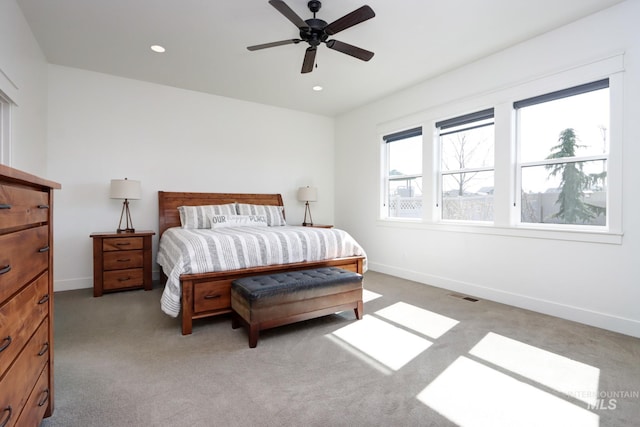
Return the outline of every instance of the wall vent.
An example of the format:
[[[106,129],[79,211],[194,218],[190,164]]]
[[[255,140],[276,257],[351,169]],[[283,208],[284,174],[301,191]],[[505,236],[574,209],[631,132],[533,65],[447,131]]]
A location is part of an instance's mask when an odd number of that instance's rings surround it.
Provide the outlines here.
[[[450,293],[447,295],[456,298],[461,299],[472,302],[476,302],[480,300],[479,299],[469,296],[461,294],[455,293]]]

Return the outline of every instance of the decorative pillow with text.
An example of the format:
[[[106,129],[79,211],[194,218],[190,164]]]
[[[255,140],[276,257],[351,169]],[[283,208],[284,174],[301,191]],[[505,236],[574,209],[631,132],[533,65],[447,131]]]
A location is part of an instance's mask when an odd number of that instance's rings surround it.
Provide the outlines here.
[[[210,229],[211,225],[210,218],[214,215],[237,215],[235,202],[230,204],[216,205],[186,206],[182,206],[178,207],[180,218],[182,228],[189,229]]]
[[[284,210],[283,206],[267,205],[243,204],[238,202],[237,207],[237,212],[241,215],[262,215],[266,217],[269,226],[283,226],[287,224],[284,217]]]
[[[268,226],[267,219],[265,215],[212,215],[210,219],[212,229],[234,227],[252,226],[253,227],[260,226],[264,227]]]

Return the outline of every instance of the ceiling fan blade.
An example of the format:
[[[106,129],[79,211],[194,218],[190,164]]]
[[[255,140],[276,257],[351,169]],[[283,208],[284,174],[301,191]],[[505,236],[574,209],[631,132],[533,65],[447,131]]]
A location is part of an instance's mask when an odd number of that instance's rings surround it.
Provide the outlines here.
[[[375,17],[375,12],[367,5],[365,5],[335,21],[325,27],[325,32],[329,35],[333,35],[337,33],[353,26],[369,19]]]
[[[288,6],[284,1],[278,0],[271,0],[268,2],[295,25],[299,28],[308,28],[308,24]]]
[[[346,54],[361,60],[365,61],[369,61],[374,55],[374,53],[370,51],[336,40],[330,40],[325,43],[329,48]]]
[[[246,48],[250,51],[253,51],[268,48],[285,45],[292,44],[296,44],[300,42],[302,40],[298,39],[287,39],[289,40],[285,40],[274,42],[257,45],[249,46]]]
[[[306,51],[303,62],[301,73],[308,73],[312,71],[315,63],[315,58],[317,50],[317,48],[315,47],[310,47],[306,49]]]

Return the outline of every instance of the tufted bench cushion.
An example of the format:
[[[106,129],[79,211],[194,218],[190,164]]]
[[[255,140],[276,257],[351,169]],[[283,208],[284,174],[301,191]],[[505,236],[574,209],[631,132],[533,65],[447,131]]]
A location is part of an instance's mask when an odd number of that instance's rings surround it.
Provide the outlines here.
[[[231,305],[233,312],[233,327],[238,328],[242,322],[249,328],[249,347],[256,347],[260,330],[347,310],[353,309],[358,320],[362,317],[362,275],[336,267],[321,268],[248,277],[234,280],[231,285]]]

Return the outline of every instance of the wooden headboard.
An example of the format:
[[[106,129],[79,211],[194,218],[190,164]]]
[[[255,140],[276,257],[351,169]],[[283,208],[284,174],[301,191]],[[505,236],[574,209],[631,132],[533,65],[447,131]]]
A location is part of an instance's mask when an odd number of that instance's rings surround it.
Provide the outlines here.
[[[178,227],[181,225],[178,209],[179,206],[188,206],[211,205],[233,203],[239,203],[284,206],[281,194],[255,194],[233,193],[207,193],[185,192],[170,192],[158,191],[159,211],[159,235],[161,236],[165,230],[171,227]]]

